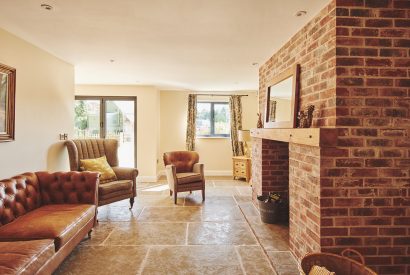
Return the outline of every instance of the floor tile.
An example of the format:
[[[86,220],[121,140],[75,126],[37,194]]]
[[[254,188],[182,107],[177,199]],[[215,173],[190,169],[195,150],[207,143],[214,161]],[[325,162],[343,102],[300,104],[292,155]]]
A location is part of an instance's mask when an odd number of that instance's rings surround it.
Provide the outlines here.
[[[208,188],[206,190],[206,196],[227,196],[240,195],[237,189],[227,186],[216,187]]]
[[[289,242],[288,244],[289,236],[288,228],[286,225],[274,224],[266,224],[261,221],[259,216],[248,216],[248,220],[256,236],[266,251],[285,251],[289,250]]]
[[[137,274],[146,255],[148,248],[144,247],[120,246],[108,247],[110,246],[78,246],[63,263],[54,274],[57,275],[72,275],[80,274],[85,275],[104,274],[117,274],[126,275]]]
[[[244,181],[234,180],[213,180],[215,187],[226,186],[249,186],[249,183],[248,183]]]
[[[270,263],[267,257],[264,253],[260,246],[239,246],[236,248],[241,259],[243,267],[247,275],[248,274],[273,274],[274,272]]]
[[[113,222],[120,221],[132,221],[136,219],[141,212],[143,208],[137,208],[135,205],[131,211],[128,206],[118,206],[106,205],[98,208],[98,213],[97,217],[98,221],[102,222],[113,221]]]
[[[114,228],[112,232],[104,243],[104,245],[182,245],[186,244],[186,235],[187,223],[148,223],[140,222],[132,225],[119,228]]]
[[[203,207],[202,212],[202,220],[205,221],[244,221],[244,217],[237,205],[231,206],[209,206],[207,205]]]
[[[180,222],[201,221],[201,207],[145,207],[141,213],[138,218],[139,221],[160,222]]]
[[[166,247],[151,247],[143,269],[142,274],[150,275],[153,274],[168,274],[183,275],[193,274],[197,275],[206,274],[243,274],[238,257],[233,246],[170,246]]]
[[[246,222],[239,222],[204,222],[202,223],[189,223],[188,228],[188,244],[197,245],[253,245],[257,244],[256,240],[253,235]]]
[[[290,251],[272,251],[267,253],[274,266],[285,265],[293,265],[297,266],[297,262],[294,257],[291,253]]]
[[[142,208],[147,206],[158,207],[175,207],[182,206],[184,203],[185,197],[181,194],[179,194],[177,200],[177,204],[174,204],[174,198],[166,194],[162,194],[160,195],[138,195],[135,204],[137,208]]]
[[[246,218],[247,217],[255,217],[259,218],[259,212],[257,208],[256,208],[252,202],[248,202],[246,203],[241,203],[240,202],[239,207],[242,211]]]
[[[231,206],[235,206],[238,204],[232,196],[207,196],[205,200],[206,201],[202,201],[202,197],[200,193],[195,193],[192,195],[187,195],[185,198],[185,206],[211,206],[220,207]]]
[[[96,245],[100,245],[106,240],[109,235],[119,223],[117,223],[98,222],[98,224],[94,227],[92,231],[91,237],[90,239],[87,235],[84,239],[80,244],[80,245],[91,246]],[[123,225],[127,225],[130,223],[127,223]]]

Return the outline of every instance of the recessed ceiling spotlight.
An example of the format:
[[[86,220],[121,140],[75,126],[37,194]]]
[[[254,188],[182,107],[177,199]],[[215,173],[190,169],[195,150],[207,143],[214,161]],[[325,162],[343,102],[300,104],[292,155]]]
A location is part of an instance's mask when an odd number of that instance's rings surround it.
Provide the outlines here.
[[[259,65],[259,63],[257,62],[253,62],[252,65],[255,66]]]
[[[53,6],[52,6],[48,4],[43,3],[42,5],[41,3],[41,8],[42,8],[49,11],[53,10]]]
[[[112,63],[114,63],[116,61],[113,59],[108,60]]]
[[[303,16],[307,14],[307,11],[301,10],[302,11],[298,11],[295,15],[295,16],[299,17]]]

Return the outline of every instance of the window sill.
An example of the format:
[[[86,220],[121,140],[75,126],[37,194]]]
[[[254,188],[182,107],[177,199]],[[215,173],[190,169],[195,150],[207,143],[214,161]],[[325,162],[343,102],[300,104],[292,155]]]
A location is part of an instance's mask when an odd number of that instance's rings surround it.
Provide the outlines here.
[[[209,136],[197,136],[196,139],[230,139],[230,137],[211,136],[207,137]]]

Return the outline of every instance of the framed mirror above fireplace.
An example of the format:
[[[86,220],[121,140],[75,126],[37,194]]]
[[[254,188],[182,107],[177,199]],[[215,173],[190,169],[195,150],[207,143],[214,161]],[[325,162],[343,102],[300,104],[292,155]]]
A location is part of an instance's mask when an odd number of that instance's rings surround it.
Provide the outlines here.
[[[265,111],[264,128],[296,128],[296,119],[298,104],[299,90],[300,64],[296,64],[284,71],[270,80],[267,85]]]

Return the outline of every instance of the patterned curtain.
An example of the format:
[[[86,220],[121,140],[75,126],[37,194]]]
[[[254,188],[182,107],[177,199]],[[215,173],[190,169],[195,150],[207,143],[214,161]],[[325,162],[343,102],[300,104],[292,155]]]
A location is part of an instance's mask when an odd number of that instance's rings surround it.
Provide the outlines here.
[[[230,109],[230,113],[231,135],[231,140],[233,156],[240,156],[244,155],[243,145],[242,142],[238,142],[238,130],[242,130],[242,111],[241,96],[235,95],[231,96],[230,95],[229,103]]]
[[[187,120],[186,141],[186,149],[189,151],[194,151],[195,149],[195,145],[196,125],[197,105],[197,96],[193,94],[190,94],[188,98],[188,109]]]

